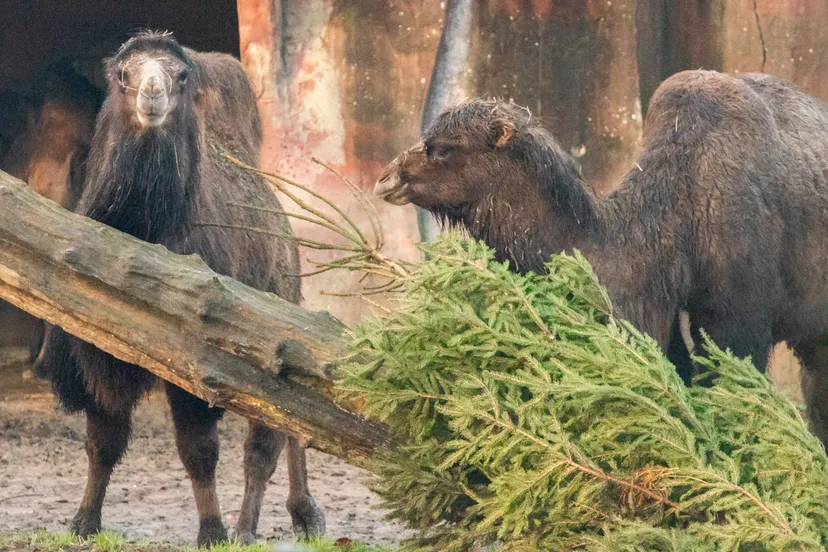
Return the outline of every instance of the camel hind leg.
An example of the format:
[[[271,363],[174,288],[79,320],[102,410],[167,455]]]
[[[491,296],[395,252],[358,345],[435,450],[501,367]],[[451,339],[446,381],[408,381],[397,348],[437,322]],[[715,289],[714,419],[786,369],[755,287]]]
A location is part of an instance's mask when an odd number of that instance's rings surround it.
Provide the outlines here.
[[[810,429],[822,442],[828,449],[828,336],[820,336],[801,341],[793,346],[795,354],[799,358],[801,365],[801,379],[803,393],[806,403]]]
[[[84,495],[79,509],[72,522],[71,529],[77,536],[85,537],[99,532],[101,528],[101,511],[107,487],[114,467],[126,451],[131,430],[131,410],[114,414],[106,413],[94,407],[88,407],[87,412],[87,426],[86,449],[88,460],[88,475]]]
[[[687,387],[691,386],[694,373],[694,366],[691,356],[692,352],[685,338],[685,332],[689,336],[690,329],[689,324],[686,329],[682,325],[682,321],[678,315],[671,330],[668,344],[664,352],[667,357],[674,366],[679,376]]]
[[[250,421],[248,434],[244,447],[244,468],[245,484],[243,502],[235,533],[235,539],[244,544],[250,544],[255,541],[256,533],[262,501],[267,484],[275,470],[278,458],[286,443],[287,437],[283,434],[258,423]]]
[[[310,538],[323,535],[325,531],[325,519],[323,511],[319,508],[309,491],[307,480],[306,451],[295,438],[289,437],[288,442],[287,458],[289,481],[289,493],[287,503],[287,508],[292,518],[294,533],[299,536]]]
[[[288,464],[289,488],[287,507],[292,519],[294,533],[302,537],[312,537],[325,534],[325,516],[310,494],[307,484],[307,470],[304,449],[300,447],[296,440],[252,420],[245,446],[244,470],[245,474],[245,489],[242,507],[235,534],[236,539],[243,543],[248,544],[254,541],[264,493],[268,482],[276,467],[278,458],[287,443],[288,449],[287,460]]]

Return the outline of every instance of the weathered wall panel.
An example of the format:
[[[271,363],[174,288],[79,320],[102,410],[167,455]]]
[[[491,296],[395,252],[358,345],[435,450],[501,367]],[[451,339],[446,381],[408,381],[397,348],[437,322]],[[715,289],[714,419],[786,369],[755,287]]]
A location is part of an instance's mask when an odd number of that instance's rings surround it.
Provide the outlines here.
[[[669,58],[666,69],[666,75],[682,69],[703,68],[736,73],[740,72],[763,71],[791,80],[806,91],[828,101],[828,34],[824,33],[828,25],[828,3],[820,0],[665,0],[668,22],[668,40]]]
[[[257,85],[265,121],[265,143],[262,159],[265,168],[292,178],[337,201],[342,209],[367,227],[357,203],[338,179],[310,161],[314,156],[330,164],[368,192],[382,168],[397,152],[415,142],[419,135],[419,118],[439,37],[442,12],[438,2],[336,2],[321,0],[303,2],[239,0],[242,60]],[[323,296],[319,292],[350,293],[359,289],[356,275],[329,273],[305,280],[305,304],[310,308],[327,309],[349,323],[358,318],[368,305],[359,299]],[[388,252],[413,261],[418,257],[416,216],[413,209],[399,209],[375,200],[387,237]],[[301,221],[294,221],[295,232],[312,238],[330,240],[330,233]],[[304,270],[313,268],[305,259],[330,259],[335,253],[303,251]]]
[[[583,166],[585,178],[599,191],[606,192],[615,188],[631,165],[641,134],[641,114],[636,53],[635,1],[537,0],[533,2],[495,1],[481,3],[475,49],[475,76],[477,93],[511,99],[530,108],[535,116],[542,117],[563,147],[575,156]]]
[[[828,3],[818,0],[790,0],[783,2],[772,0],[722,0],[723,8],[722,26],[723,70],[728,71],[762,71],[774,74],[791,80],[808,92],[828,100],[828,59],[825,55],[828,44],[828,35],[824,32],[828,25]]]
[[[347,213],[358,216],[357,204],[335,178],[310,162],[311,155],[331,163],[367,191],[385,164],[418,139],[423,106],[443,24],[444,3],[433,0],[398,1],[342,0],[272,1],[238,0],[242,59],[257,86],[266,123],[263,166],[312,186],[314,190],[338,200]],[[614,188],[631,165],[642,132],[636,64],[635,1],[503,1],[477,1],[470,66],[466,77],[473,94],[511,99],[530,108],[583,164],[585,177],[603,192]],[[356,279],[342,274],[326,274],[305,281],[306,304],[312,308],[328,308],[348,322],[358,318],[367,306],[359,300],[320,296],[319,290],[341,293],[357,290]],[[375,201],[386,229],[389,253],[413,260],[419,256],[414,244],[418,239],[415,210],[398,208]],[[320,238],[326,233],[298,220],[293,227],[304,235]],[[309,254],[320,259],[325,253]]]

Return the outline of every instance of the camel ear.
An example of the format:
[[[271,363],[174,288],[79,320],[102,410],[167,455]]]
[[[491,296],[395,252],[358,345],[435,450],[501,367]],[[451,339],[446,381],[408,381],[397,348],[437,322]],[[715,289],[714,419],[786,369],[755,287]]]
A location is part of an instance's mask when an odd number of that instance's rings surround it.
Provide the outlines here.
[[[492,143],[495,148],[499,148],[505,146],[510,140],[514,134],[515,130],[515,125],[510,120],[498,118],[493,121],[492,126],[492,136],[493,138]]]
[[[103,62],[105,70],[106,76],[113,79],[120,80],[120,71],[115,60],[114,56],[105,58]]]

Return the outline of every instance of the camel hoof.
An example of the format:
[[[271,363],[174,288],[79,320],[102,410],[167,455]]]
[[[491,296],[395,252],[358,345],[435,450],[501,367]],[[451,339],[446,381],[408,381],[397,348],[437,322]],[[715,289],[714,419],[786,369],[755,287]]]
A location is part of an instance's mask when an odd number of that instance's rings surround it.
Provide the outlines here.
[[[325,517],[323,512],[316,503],[312,496],[307,495],[297,500],[288,499],[287,509],[292,518],[293,531],[296,536],[301,539],[310,539],[324,535],[326,528]]]
[[[252,532],[248,531],[238,531],[238,529],[234,535],[235,542],[241,545],[245,546],[253,544],[256,542],[256,536]]]
[[[70,530],[74,534],[82,538],[86,538],[101,531],[101,517],[100,513],[95,513],[81,508],[76,514],[72,521]]]
[[[209,548],[216,544],[228,541],[228,537],[227,532],[220,518],[216,517],[201,519],[197,540],[197,546]]]

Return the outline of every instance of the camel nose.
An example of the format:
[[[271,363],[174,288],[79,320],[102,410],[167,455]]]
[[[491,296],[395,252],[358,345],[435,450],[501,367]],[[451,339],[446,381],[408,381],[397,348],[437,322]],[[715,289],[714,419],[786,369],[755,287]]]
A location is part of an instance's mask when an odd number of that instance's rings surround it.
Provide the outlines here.
[[[140,93],[143,97],[151,100],[155,100],[161,97],[165,93],[164,88],[157,75],[150,75],[142,84],[140,88]]]
[[[392,179],[392,175],[396,174],[396,165],[393,161],[385,168],[375,184],[374,191],[375,194],[381,197],[391,191],[392,191],[396,184],[397,179]]]
[[[156,60],[147,60],[142,67],[142,77],[138,89],[136,111],[139,122],[146,127],[157,126],[163,124],[172,108],[170,96],[165,88],[169,81],[168,76],[161,64]]]
[[[375,194],[387,202],[396,205],[404,205],[410,203],[411,201],[408,185],[404,182],[400,176],[400,168],[396,160],[389,164],[380,176],[375,185],[374,190]]]

